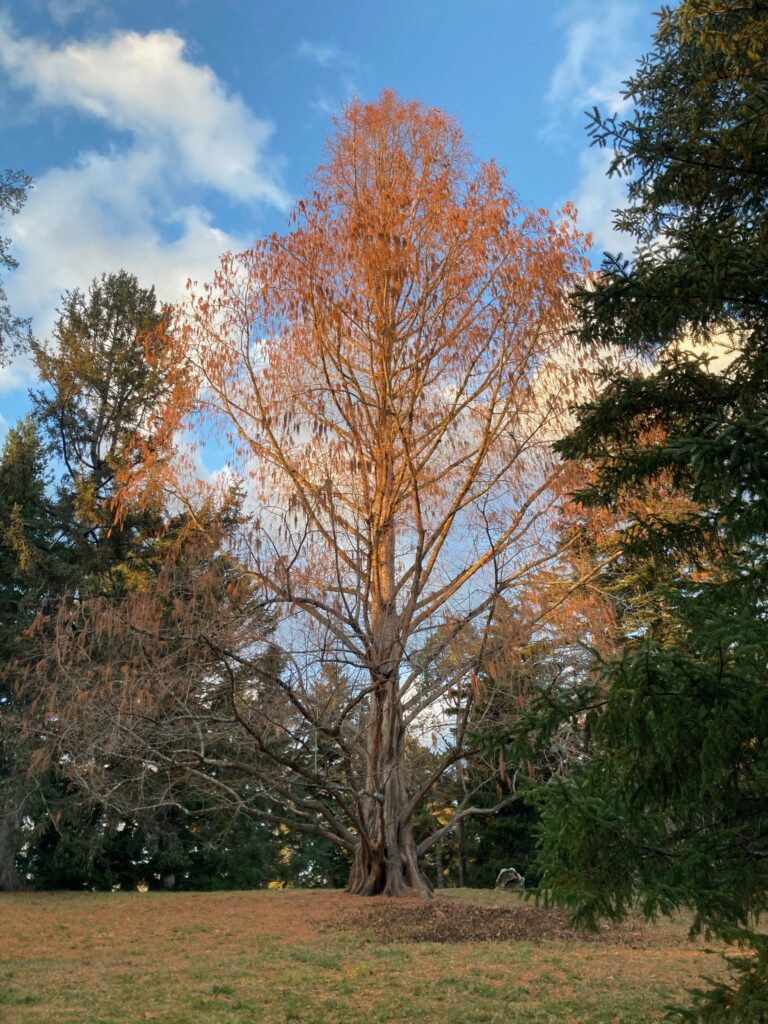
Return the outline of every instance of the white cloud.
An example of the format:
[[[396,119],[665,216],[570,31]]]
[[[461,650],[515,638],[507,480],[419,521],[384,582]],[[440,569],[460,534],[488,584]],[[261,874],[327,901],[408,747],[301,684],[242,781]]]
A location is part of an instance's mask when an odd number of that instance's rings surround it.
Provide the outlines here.
[[[559,143],[571,136],[575,120],[580,128],[586,128],[584,113],[596,106],[605,114],[621,113],[628,104],[622,95],[623,84],[632,73],[638,56],[636,29],[640,10],[637,4],[628,0],[573,0],[557,21],[564,33],[564,52],[551,75],[545,99],[547,114],[541,136],[550,143]],[[633,245],[631,238],[616,231],[613,225],[613,211],[626,205],[626,180],[615,176],[608,179],[607,172],[613,154],[613,150],[594,147],[583,150],[578,159],[578,179],[569,192],[579,212],[580,226],[592,234],[594,245],[602,251],[630,253]]]
[[[296,55],[315,63],[324,68],[335,66],[355,70],[359,70],[359,61],[354,56],[343,51],[334,45],[302,39],[296,49]]]
[[[296,55],[327,70],[336,71],[336,86],[331,90],[319,85],[315,87],[314,96],[309,105],[312,110],[326,116],[333,116],[339,113],[342,107],[361,92],[356,80],[358,73],[365,70],[357,57],[331,44],[303,39],[296,48]]]
[[[633,48],[632,27],[638,15],[637,5],[627,0],[574,0],[557,21],[565,31],[565,53],[552,72],[545,100],[549,115],[541,134],[549,140],[556,140],[572,117],[597,106],[609,113],[621,110],[626,103],[621,95],[623,83],[631,73],[637,55]]]
[[[239,96],[229,94],[210,68],[193,64],[184,57],[184,40],[171,31],[149,33],[121,32],[106,40],[67,43],[55,49],[34,39],[14,36],[6,24],[0,23],[0,62],[17,88],[25,86],[42,105],[75,108],[130,134],[140,143],[173,151],[177,157],[176,173],[198,184],[207,185],[243,201],[261,200],[282,208],[290,202],[264,149],[273,131],[271,124],[255,117]]]
[[[326,44],[314,43],[308,40],[302,40],[298,45],[296,51],[297,55],[312,61],[324,67],[328,66],[335,62],[339,55],[339,51],[336,47]]]
[[[6,71],[14,89],[29,94],[37,109],[62,108],[82,112],[128,135],[122,149],[104,142],[101,151],[82,151],[73,165],[51,168],[36,179],[26,206],[12,223],[13,250],[21,265],[4,282],[11,306],[18,315],[33,317],[33,329],[39,338],[49,334],[61,292],[75,286],[86,288],[94,276],[123,268],[138,275],[143,285],[155,284],[159,298],[170,302],[182,297],[188,277],[208,280],[223,250],[242,248],[251,241],[221,231],[200,197],[213,191],[245,204],[263,203],[282,210],[290,204],[280,180],[279,163],[267,149],[273,126],[255,117],[240,98],[229,93],[209,68],[192,64],[184,54],[184,41],[173,32],[119,33],[105,40],[66,43],[58,47],[15,35],[7,22],[0,20],[0,71]],[[24,386],[32,373],[27,359],[0,370],[0,393]]]
[[[324,115],[331,117],[338,115],[344,106],[352,101],[355,97],[359,96],[359,90],[355,82],[347,78],[343,78],[339,84],[338,91],[331,93],[319,86],[315,87],[314,97],[310,102],[311,109]]]
[[[46,7],[51,17],[57,24],[61,24],[74,17],[98,6],[99,0],[47,0]]]
[[[634,242],[631,237],[616,230],[613,225],[613,211],[626,205],[626,181],[618,176],[608,177],[607,173],[613,151],[594,148],[582,153],[579,160],[581,175],[575,190],[574,202],[578,210],[580,227],[592,233],[594,245],[601,251],[630,253]]]
[[[37,181],[26,207],[14,225],[14,250],[21,264],[7,282],[14,309],[36,310],[35,331],[43,336],[49,332],[58,298],[64,289],[86,285],[99,273],[126,269],[137,274],[145,284],[154,283],[160,298],[171,301],[182,297],[188,277],[208,278],[223,250],[243,248],[246,243],[216,228],[204,207],[177,207],[164,203],[155,183],[162,174],[162,166],[154,152],[135,151],[112,157],[88,153],[75,168],[51,170]]]
[[[327,91],[319,87],[315,89],[314,99],[310,101],[310,107],[314,110],[320,113],[331,117],[335,115],[339,112],[340,106],[339,102],[334,98],[329,95]]]
[[[25,389],[33,379],[34,373],[31,361],[27,354],[14,359],[9,365],[0,366],[0,399],[11,391]]]

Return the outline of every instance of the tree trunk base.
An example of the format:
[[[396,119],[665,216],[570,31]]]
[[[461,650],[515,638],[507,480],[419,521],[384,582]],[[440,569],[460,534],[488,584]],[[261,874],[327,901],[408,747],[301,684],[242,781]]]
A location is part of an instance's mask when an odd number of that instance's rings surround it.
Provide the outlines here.
[[[365,848],[362,843],[356,849],[347,887],[347,891],[350,895],[399,897],[414,896],[423,899],[431,899],[433,894],[430,884],[419,868],[415,845],[410,843],[396,851],[394,858]]]

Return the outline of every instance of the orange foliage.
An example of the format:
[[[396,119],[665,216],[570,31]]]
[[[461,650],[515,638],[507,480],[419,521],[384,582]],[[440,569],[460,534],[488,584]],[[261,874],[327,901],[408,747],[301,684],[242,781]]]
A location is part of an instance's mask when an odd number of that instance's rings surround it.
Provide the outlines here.
[[[255,498],[271,509],[262,516],[258,573],[278,591],[344,594],[363,583],[369,597],[385,586],[377,560],[385,534],[395,533],[404,568],[393,585],[399,602],[409,598],[431,614],[473,575],[494,561],[544,509],[560,470],[548,447],[588,379],[581,360],[567,340],[566,291],[585,270],[573,209],[566,207],[557,221],[542,210],[525,211],[494,163],[474,164],[459,127],[446,115],[385,93],[377,104],[353,103],[339,120],[326,164],[317,170],[311,197],[298,203],[290,232],[258,243],[245,253],[225,255],[212,284],[192,290],[165,356],[174,379],[173,400],[163,411],[164,446],[149,454],[132,486],[190,487],[176,460],[160,460],[189,419],[218,426],[233,465],[248,479]],[[450,531],[474,538],[480,531],[488,540],[449,582],[430,589]]]
[[[570,407],[591,383],[589,368],[568,337],[568,292],[587,270],[574,210],[567,205],[557,217],[523,207],[495,163],[475,163],[460,128],[449,116],[384,92],[376,104],[352,103],[340,117],[309,197],[298,203],[286,234],[272,236],[243,253],[225,255],[211,284],[191,287],[163,356],[173,395],[154,426],[153,450],[145,452],[137,475],[124,480],[123,500],[169,488],[194,506],[193,474],[173,446],[183,431],[214,428],[248,490],[252,519],[239,544],[243,570],[267,592],[301,638],[297,688],[308,692],[323,659],[342,663],[353,703],[369,709],[363,768],[352,784],[360,793],[356,830],[361,839],[352,883],[356,892],[398,892],[404,883],[421,888],[409,822],[415,806],[403,770],[404,731],[446,691],[421,687],[408,659],[440,623],[456,623],[454,635],[481,616],[491,618],[501,595],[507,600],[561,553],[553,523],[566,478],[550,443],[567,428]],[[386,866],[403,863],[402,877]]]

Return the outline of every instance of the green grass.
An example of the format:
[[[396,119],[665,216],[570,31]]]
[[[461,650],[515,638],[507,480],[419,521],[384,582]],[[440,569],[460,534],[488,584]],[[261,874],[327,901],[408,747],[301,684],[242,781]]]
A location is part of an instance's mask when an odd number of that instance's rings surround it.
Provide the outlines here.
[[[4,922],[0,938],[0,1020],[5,1024],[134,1024],[147,1021],[175,1024],[477,1024],[641,1024],[662,1019],[665,1006],[680,999],[682,991],[718,965],[686,940],[683,928],[667,926],[637,949],[585,942],[555,943],[378,944],[363,932],[343,929],[345,916],[360,905],[337,893],[250,892],[215,894],[21,895],[0,899]],[[441,894],[440,899],[511,900],[507,894],[452,893]]]

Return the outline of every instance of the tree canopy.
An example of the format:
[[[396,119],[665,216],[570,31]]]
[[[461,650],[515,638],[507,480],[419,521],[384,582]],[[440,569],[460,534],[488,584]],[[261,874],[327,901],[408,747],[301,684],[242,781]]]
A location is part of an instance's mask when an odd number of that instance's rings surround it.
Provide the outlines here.
[[[599,277],[576,295],[582,342],[630,353],[635,367],[610,373],[598,400],[583,406],[579,425],[558,449],[595,467],[594,483],[581,494],[587,503],[624,511],[623,564],[654,566],[655,609],[663,610],[664,624],[651,615],[624,631],[622,656],[605,661],[595,682],[577,694],[570,713],[588,714],[593,750],[588,764],[542,794],[545,877],[548,890],[589,918],[605,913],[620,916],[638,898],[648,914],[692,906],[696,926],[751,944],[757,955],[742,961],[740,983],[717,987],[697,1003],[701,1019],[755,1021],[766,1014],[766,939],[756,931],[755,916],[765,910],[768,879],[765,840],[768,823],[768,728],[766,578],[768,411],[765,383],[768,347],[768,9],[764,2],[686,0],[661,12],[653,50],[625,86],[634,110],[624,119],[593,114],[592,133],[597,143],[614,147],[611,172],[627,175],[627,203],[615,222],[636,239],[632,257],[606,256]],[[642,500],[661,485],[689,500],[687,511]]]
[[[255,752],[249,792],[282,804],[281,818],[290,826],[326,837],[352,855],[351,891],[366,894],[430,893],[417,859],[437,840],[413,838],[413,813],[443,772],[471,754],[462,728],[426,774],[410,761],[409,742],[457,680],[440,675],[430,686],[422,657],[426,637],[448,622],[446,643],[472,623],[481,642],[501,595],[519,594],[542,566],[558,559],[558,546],[548,528],[563,490],[562,466],[549,447],[576,392],[589,378],[568,338],[566,295],[585,267],[571,208],[558,217],[524,209],[494,163],[475,163],[458,126],[442,113],[385,93],[376,104],[352,103],[339,119],[310,198],[298,202],[290,232],[264,240],[245,253],[225,255],[212,285],[194,289],[159,355],[171,392],[137,473],[125,473],[125,500],[171,492],[193,511],[203,499],[189,488],[193,468],[174,445],[192,423],[217,429],[230,454],[225,486],[239,473],[250,509],[229,552],[270,619],[285,660],[278,677],[263,684],[240,626],[212,648],[233,681],[230,710]],[[227,770],[213,749],[202,748],[188,767],[213,785]],[[121,722],[153,684],[144,672],[130,672]],[[454,810],[451,826],[478,809],[468,793]],[[184,679],[168,686],[178,704]],[[189,704],[190,728],[200,708]],[[470,672],[465,658],[455,672]]]

